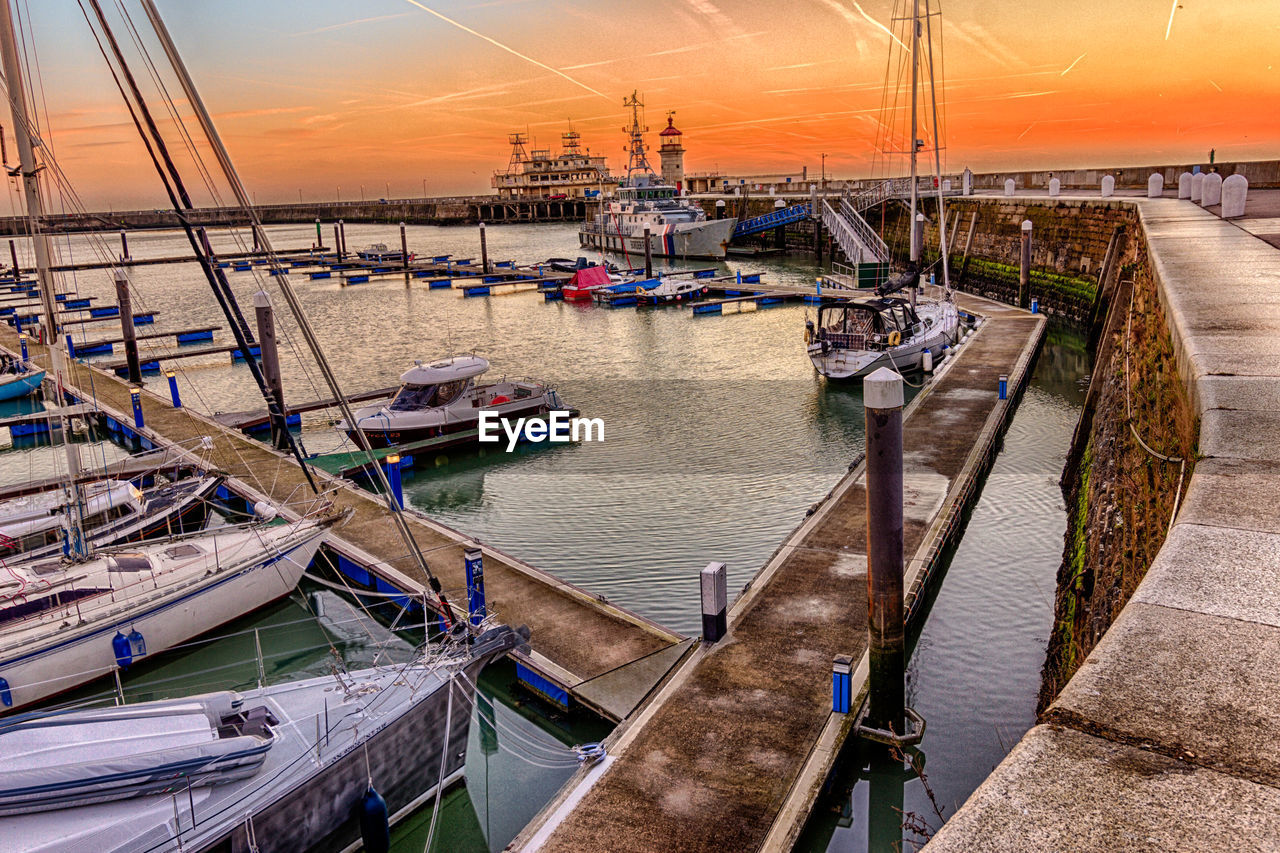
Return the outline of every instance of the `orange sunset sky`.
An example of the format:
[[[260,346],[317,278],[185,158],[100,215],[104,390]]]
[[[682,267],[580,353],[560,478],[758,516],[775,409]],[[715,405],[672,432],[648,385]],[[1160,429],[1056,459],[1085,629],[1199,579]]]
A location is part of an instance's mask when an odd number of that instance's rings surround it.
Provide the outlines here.
[[[686,171],[740,174],[817,169],[824,152],[828,174],[856,178],[870,173],[894,8],[887,0],[361,0],[156,0],[250,189],[259,202],[360,198],[421,196],[457,194],[489,193],[489,175],[508,161],[507,133],[525,129],[540,147],[557,148],[570,118],[588,147],[622,166],[623,96],[639,89],[655,134],[669,109],[686,136]],[[1175,7],[1166,0],[950,0],[942,5],[947,169],[985,171],[1203,161],[1214,147],[1219,161],[1280,158],[1280,1],[1183,0]],[[164,197],[74,0],[20,4],[41,109],[40,122],[59,162],[90,209],[160,206]],[[146,20],[135,0],[122,0],[140,29]]]

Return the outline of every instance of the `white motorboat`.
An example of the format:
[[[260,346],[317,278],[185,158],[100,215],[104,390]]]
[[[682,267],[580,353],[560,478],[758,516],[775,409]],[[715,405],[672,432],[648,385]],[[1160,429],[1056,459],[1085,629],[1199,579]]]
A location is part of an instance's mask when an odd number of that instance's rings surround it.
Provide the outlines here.
[[[235,528],[101,553],[79,562],[48,560],[6,566],[0,578],[0,712],[20,708],[108,674],[142,658],[173,647],[290,593],[322,544],[333,515],[288,525]]]
[[[472,638],[461,634],[414,661],[264,687],[106,709],[35,715],[0,725],[0,760],[7,767],[0,788],[0,853],[195,853],[208,850],[331,851],[345,850],[360,840],[360,815],[374,790],[383,800],[391,823],[456,782],[463,773],[476,676],[485,664],[528,641],[528,631],[499,626]]]
[[[698,298],[707,292],[707,287],[700,282],[686,278],[669,278],[662,281],[655,287],[648,289],[637,285],[635,292],[638,305],[653,305],[688,302]]]
[[[495,412],[505,418],[517,418],[544,413],[561,407],[555,391],[544,383],[534,380],[516,380],[477,385],[476,378],[489,370],[487,359],[473,355],[451,357],[427,364],[419,363],[401,376],[402,387],[388,404],[361,408],[354,413],[356,423],[372,447],[394,446],[477,428],[481,411]],[[354,437],[353,427],[344,420],[336,426]]]

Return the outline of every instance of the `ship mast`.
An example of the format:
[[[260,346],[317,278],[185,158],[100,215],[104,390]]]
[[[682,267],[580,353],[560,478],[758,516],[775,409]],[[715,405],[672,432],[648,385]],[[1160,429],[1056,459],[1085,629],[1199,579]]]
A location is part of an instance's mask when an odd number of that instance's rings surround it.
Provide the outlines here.
[[[944,206],[941,168],[940,164],[941,138],[939,134],[935,69],[933,60],[931,22],[932,14],[929,9],[929,0],[925,0],[926,6],[926,20],[931,102],[932,106],[932,131],[934,143],[934,170],[938,200],[938,215],[942,276],[945,293],[950,294],[949,265],[949,247],[947,242],[946,223],[947,219]]]
[[[911,70],[911,122],[909,142],[910,156],[910,225],[909,257],[912,265],[918,268],[919,257],[917,228],[918,188],[917,182],[918,122],[917,110],[918,94],[918,47],[920,31],[919,16],[919,0],[912,0],[910,56]]]
[[[60,336],[57,321],[51,246],[48,236],[42,230],[44,213],[38,172],[44,167],[37,165],[29,127],[29,115],[11,8],[8,0],[0,0],[0,62],[2,62],[19,154],[19,165],[30,232],[33,241],[38,287],[42,299],[45,340],[50,357],[58,406],[64,405],[62,389],[68,366],[67,354],[59,345]],[[68,469],[70,496],[68,517],[69,527],[68,556],[80,559],[88,554],[82,525],[83,495],[78,479],[81,470],[78,449],[71,439],[69,419],[62,417],[63,439]]]
[[[624,107],[630,108],[632,112],[632,123],[630,128],[623,128],[624,132],[628,134],[629,141],[627,150],[628,154],[627,177],[629,182],[633,172],[638,170],[651,175],[653,171],[647,159],[643,135],[648,130],[647,126],[642,126],[641,111],[644,105],[638,97],[638,92],[634,90],[630,97],[624,99]]]

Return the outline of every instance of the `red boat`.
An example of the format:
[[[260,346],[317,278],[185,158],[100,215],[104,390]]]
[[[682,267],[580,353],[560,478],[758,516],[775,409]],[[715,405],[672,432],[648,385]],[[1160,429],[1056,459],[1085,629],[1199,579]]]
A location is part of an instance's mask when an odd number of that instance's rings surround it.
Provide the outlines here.
[[[594,266],[576,270],[571,280],[562,286],[562,296],[565,301],[591,301],[593,291],[611,284],[607,268],[600,266]]]

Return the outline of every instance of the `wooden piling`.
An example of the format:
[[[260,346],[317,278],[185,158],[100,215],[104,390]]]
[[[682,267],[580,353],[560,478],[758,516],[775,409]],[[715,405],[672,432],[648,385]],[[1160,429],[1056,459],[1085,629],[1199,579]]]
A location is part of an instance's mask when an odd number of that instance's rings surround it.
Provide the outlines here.
[[[120,232],[122,250],[121,251],[121,260],[126,260],[130,257],[126,231],[123,228]]]
[[[8,240],[15,282],[18,280],[20,271],[16,250],[15,240]]]
[[[272,445],[278,449],[286,449],[288,445],[288,432],[287,417],[284,410],[283,389],[273,311],[269,296],[265,291],[259,290],[254,296],[254,303],[263,376],[277,404],[278,414],[270,414]],[[252,354],[246,354],[246,358],[251,358]]]
[[[407,248],[406,223],[402,220],[399,225],[400,231],[400,235],[402,254],[402,267],[407,270],[409,266],[409,255]]]
[[[487,249],[486,227],[484,222],[479,222],[479,229],[482,267],[481,265],[482,273],[487,274],[490,272]]]
[[[650,241],[651,237],[650,229],[647,225],[644,229],[644,246],[645,268],[645,274],[646,278],[652,278],[652,249]]]
[[[1032,221],[1024,220],[1021,225],[1020,269],[1019,276],[1018,307],[1023,308],[1027,307],[1027,303],[1029,292],[1029,277],[1031,258]]]
[[[142,378],[129,288],[129,283],[126,273],[118,268],[115,272],[115,285],[128,371],[128,381],[134,386],[142,385]]]

